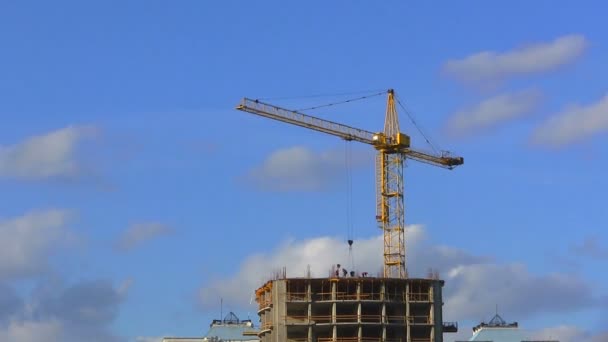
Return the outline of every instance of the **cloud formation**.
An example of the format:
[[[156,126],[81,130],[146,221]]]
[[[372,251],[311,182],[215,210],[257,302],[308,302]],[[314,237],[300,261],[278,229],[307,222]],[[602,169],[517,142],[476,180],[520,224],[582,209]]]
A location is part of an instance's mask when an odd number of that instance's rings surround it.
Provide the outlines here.
[[[163,338],[164,337],[149,337],[139,336],[135,338],[135,342],[162,342]]]
[[[3,329],[0,328],[0,340],[5,341],[35,342],[44,341],[61,341],[63,333],[62,332],[63,328],[59,322],[55,321],[18,321],[11,321],[10,324]]]
[[[575,254],[582,256],[586,256],[594,259],[603,260],[608,260],[608,247],[604,246],[601,244],[598,236],[590,236],[586,238],[581,243],[577,245],[572,248]]]
[[[29,341],[76,342],[82,341],[105,342],[123,342],[124,340],[111,332],[111,324],[115,319],[127,293],[130,282],[115,286],[108,281],[96,279],[67,284],[55,274],[49,264],[53,254],[77,240],[72,230],[68,228],[72,216],[69,211],[53,209],[42,211],[32,211],[21,216],[0,221],[0,300],[0,341]],[[25,278],[29,286],[22,286]]]
[[[603,342],[608,341],[608,332],[592,333],[574,326],[566,325],[561,325],[536,331],[532,333],[533,338],[539,340],[557,340],[561,342]]]
[[[588,44],[587,39],[582,35],[573,34],[560,37],[550,42],[538,43],[504,52],[486,51],[473,54],[462,59],[450,60],[446,62],[443,68],[446,74],[466,83],[481,84],[493,84],[510,77],[548,72],[559,68],[574,61],[583,54]]]
[[[502,94],[486,99],[474,106],[456,112],[449,120],[447,126],[449,132],[455,136],[462,136],[466,134],[492,128],[498,125],[526,115],[536,108],[542,97],[542,93],[534,88],[522,91]]]
[[[409,226],[407,230],[408,247],[407,252],[408,271],[411,277],[426,276],[429,268],[435,269],[446,280],[444,316],[447,320],[475,320],[488,314],[488,310],[496,304],[508,311],[523,318],[546,312],[565,312],[594,306],[595,298],[590,285],[577,277],[569,274],[532,274],[524,265],[496,263],[492,258],[474,255],[455,248],[431,244],[427,239],[424,229],[420,226]],[[313,277],[327,277],[333,264],[340,263],[350,270],[347,243],[337,238],[321,237],[302,241],[288,241],[273,251],[248,257],[231,276],[206,282],[199,290],[199,299],[203,307],[209,308],[217,306],[218,298],[222,297],[235,307],[243,307],[252,300],[253,291],[267,280],[272,278],[271,272],[286,266],[288,277],[305,276],[309,266]],[[382,257],[382,236],[356,241],[353,247],[356,271],[366,271],[373,275],[381,273]]]
[[[538,275],[530,273],[524,265],[518,264],[501,264],[487,263],[482,264],[456,265],[449,273],[446,279],[445,303],[444,312],[447,317],[453,317],[459,320],[469,318],[483,317],[488,314],[488,309],[497,305],[503,310],[522,318],[545,312],[566,312],[593,306],[595,300],[591,286],[580,278],[567,274],[550,274]]]
[[[87,341],[104,342],[125,341],[110,332],[110,324],[116,318],[119,307],[124,300],[125,293],[124,288],[114,287],[111,283],[100,280],[80,282],[70,286],[61,286],[49,281],[43,282],[24,298],[20,298],[21,305],[16,306],[9,312],[4,313],[4,319],[0,315],[0,341],[54,341],[68,342]]]
[[[608,341],[608,332],[591,332],[572,325],[560,325],[541,329],[527,329],[520,327],[519,331],[523,336],[520,337],[533,341],[548,341],[571,342],[603,342]],[[471,331],[469,330],[460,329],[458,333],[454,334],[448,334],[444,335],[444,339],[446,342],[465,341],[471,337]]]
[[[540,125],[535,131],[532,136],[532,142],[536,144],[557,147],[577,142],[593,136],[608,132],[608,93],[596,102],[588,105],[572,105],[568,107],[563,111],[553,116]]]
[[[261,190],[272,191],[321,191],[333,186],[346,172],[345,163],[345,156],[343,151],[333,150],[321,152],[316,152],[301,146],[296,146],[275,151],[260,165],[256,166],[248,173],[247,178],[254,186]],[[357,155],[353,158],[353,166],[359,166],[365,157]]]
[[[272,277],[272,273],[286,266],[288,276],[305,276],[309,266],[313,277],[326,277],[330,275],[332,264],[340,263],[350,268],[347,262],[349,260],[348,247],[345,241],[331,237],[320,237],[301,241],[287,241],[270,253],[257,254],[249,257],[241,264],[236,273],[227,278],[213,280],[206,283],[199,291],[199,299],[204,308],[212,308],[216,306],[218,298],[222,297],[228,305],[240,306],[249,302],[254,290]],[[353,246],[355,262],[359,271],[366,271],[374,275],[381,271],[382,256],[380,252],[382,245],[382,237],[375,237],[355,241]],[[415,226],[408,229],[410,240],[420,238],[422,233],[420,228]]]
[[[48,257],[57,249],[74,240],[74,235],[67,227],[71,213],[64,210],[47,210],[45,211],[34,211],[17,218],[0,221],[0,256],[0,280],[4,280],[30,276],[46,269]]]
[[[78,147],[82,141],[95,135],[98,130],[92,126],[70,126],[42,135],[31,137],[19,144],[4,146],[0,145],[0,177],[24,180],[70,179],[78,178],[83,173],[83,167],[78,158]]]
[[[115,242],[115,248],[120,251],[124,252],[129,251],[146,242],[164,235],[170,234],[172,232],[172,228],[164,224],[152,222],[145,223],[140,223],[134,224],[127,228]]]

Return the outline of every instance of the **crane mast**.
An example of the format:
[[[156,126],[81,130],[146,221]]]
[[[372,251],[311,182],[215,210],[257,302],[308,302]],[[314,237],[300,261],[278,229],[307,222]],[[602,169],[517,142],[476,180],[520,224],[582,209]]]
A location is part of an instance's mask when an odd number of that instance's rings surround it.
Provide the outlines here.
[[[383,232],[384,277],[395,278],[406,278],[405,245],[405,220],[404,199],[403,166],[405,157],[403,152],[397,146],[390,144],[381,144],[376,147],[378,151],[376,158],[376,200],[377,204],[376,219]],[[384,136],[389,141],[397,141],[401,138],[398,118],[395,106],[394,93],[391,88],[388,93],[384,132]],[[406,140],[409,146],[409,136]]]
[[[315,130],[342,138],[349,141],[353,140],[371,145],[377,150],[376,163],[376,219],[383,232],[384,247],[383,251],[384,263],[384,278],[407,278],[405,254],[405,217],[403,171],[404,161],[408,158],[433,165],[450,169],[463,163],[463,157],[453,157],[447,154],[435,155],[410,149],[410,137],[400,132],[398,117],[395,105],[395,95],[393,90],[389,88],[388,92],[384,131],[376,133],[311,116],[300,112],[286,109],[252,99],[244,98],[236,109],[280,121]]]

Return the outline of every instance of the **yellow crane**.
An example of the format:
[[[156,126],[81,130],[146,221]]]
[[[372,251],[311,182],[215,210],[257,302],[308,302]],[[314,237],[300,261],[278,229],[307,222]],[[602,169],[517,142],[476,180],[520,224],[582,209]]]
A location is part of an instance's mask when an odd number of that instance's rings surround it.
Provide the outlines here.
[[[376,220],[383,231],[384,243],[384,277],[391,278],[406,278],[405,245],[404,237],[405,221],[403,173],[404,160],[407,158],[437,166],[451,169],[464,163],[463,158],[451,156],[446,153],[435,155],[410,149],[410,136],[400,132],[398,116],[396,111],[394,90],[388,89],[388,95],[384,131],[375,133],[365,130],[322,119],[302,113],[298,111],[290,110],[248,98],[243,98],[236,109],[269,118],[333,135],[349,141],[357,141],[371,145],[377,150],[376,165]]]

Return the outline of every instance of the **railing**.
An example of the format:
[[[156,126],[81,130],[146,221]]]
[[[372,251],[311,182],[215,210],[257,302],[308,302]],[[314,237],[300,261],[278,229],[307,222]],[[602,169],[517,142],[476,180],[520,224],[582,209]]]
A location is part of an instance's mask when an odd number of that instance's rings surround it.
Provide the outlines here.
[[[332,292],[315,292],[317,293],[313,293],[312,298],[313,300],[318,301],[330,301],[333,299],[332,296]]]
[[[354,314],[355,315],[336,315],[336,323],[346,323],[351,322],[355,323],[358,322],[358,315]]]
[[[344,292],[336,292],[336,300],[357,300],[358,298],[357,294],[355,292],[355,294]]]
[[[270,307],[271,305],[272,307],[272,300],[268,299],[270,300],[261,300],[259,303],[259,308],[258,312]]]
[[[269,322],[267,322],[263,323],[260,327],[260,329],[261,331],[270,330],[273,328],[273,324]]]
[[[381,300],[382,297],[380,293],[360,293],[359,298],[361,300]]]
[[[385,300],[396,301],[396,300],[401,301],[405,301],[405,296],[403,293],[393,294],[389,293],[385,293],[384,296]]]
[[[360,315],[362,324],[363,323],[382,323],[382,315],[380,314],[376,314],[378,315]]]
[[[407,319],[408,323],[413,324],[431,324],[431,321],[429,316],[407,316]]]
[[[285,316],[284,318],[287,324],[301,323],[308,324],[313,323],[311,322],[318,323],[332,323],[332,316],[330,315],[314,315],[310,316]]]
[[[396,323],[405,324],[406,322],[407,321],[405,316],[401,315],[387,315],[386,318],[386,323]]]
[[[332,315],[314,315],[310,316],[302,315],[289,315],[283,317],[287,325],[288,324],[295,324],[302,323],[300,324],[321,323],[350,323],[348,322],[357,323],[383,323],[383,318],[381,314],[373,315],[358,315],[354,314],[352,315],[335,315],[335,322],[332,320],[334,319]],[[405,323],[405,316],[387,316],[387,322],[392,323]]]
[[[287,292],[286,295],[286,301],[305,301],[309,300],[309,298],[306,292]]]
[[[419,301],[428,302],[430,301],[430,297],[429,293],[408,293],[408,297],[409,301]]]

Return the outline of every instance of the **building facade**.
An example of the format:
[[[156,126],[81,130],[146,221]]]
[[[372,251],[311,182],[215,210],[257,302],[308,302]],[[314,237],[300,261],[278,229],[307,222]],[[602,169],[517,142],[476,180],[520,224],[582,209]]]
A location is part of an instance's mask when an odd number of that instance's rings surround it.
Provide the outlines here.
[[[456,332],[458,326],[454,323],[442,323],[442,288],[445,282],[435,279],[404,279],[361,277],[336,277],[334,278],[295,278],[270,280],[256,291],[256,300],[259,305],[260,328],[259,337],[261,342],[369,342],[373,341],[394,342],[443,342],[443,331]]]

